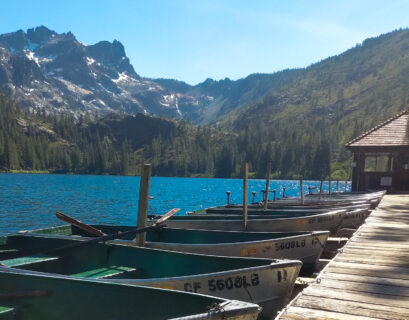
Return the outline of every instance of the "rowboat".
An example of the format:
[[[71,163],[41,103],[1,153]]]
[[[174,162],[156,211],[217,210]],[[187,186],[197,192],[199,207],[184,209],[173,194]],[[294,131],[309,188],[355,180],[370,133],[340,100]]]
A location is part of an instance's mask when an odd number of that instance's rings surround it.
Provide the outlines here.
[[[303,263],[301,271],[307,273],[312,272],[322,252],[329,235],[329,231],[297,232],[253,232],[231,231],[203,230],[168,228],[163,228],[158,230],[153,230],[146,233],[146,247],[173,251],[195,253],[211,255],[241,257],[252,257],[274,259],[292,259],[301,260]],[[53,228],[34,230],[34,234],[52,234],[57,235],[90,237],[89,233],[75,226],[67,225]],[[130,230],[134,228],[130,226],[96,225],[91,226],[107,234],[113,234]],[[122,240],[114,240],[114,242],[130,245],[136,245],[131,236]]]
[[[247,207],[247,214],[260,215],[266,214],[273,215],[287,215],[294,216],[306,214],[312,214],[321,213],[331,211],[336,209],[349,211],[360,209],[370,210],[370,205],[367,203],[362,203],[362,204],[350,206],[336,206],[335,208],[324,206],[326,207],[310,207],[306,208],[301,206],[284,206],[277,208],[267,208],[265,211],[263,206],[251,206]],[[235,205],[236,206],[228,205],[230,206],[226,206],[210,207],[199,211],[187,212],[190,216],[206,214],[243,214],[243,206]]]
[[[301,261],[263,259],[246,257],[236,258],[191,254],[117,244],[109,244],[97,243],[85,246],[89,240],[76,238],[51,235],[20,234],[7,236],[2,239],[4,253],[0,261],[3,265],[19,269],[60,274],[70,277],[75,277],[93,279],[103,279],[109,282],[125,284],[139,285],[206,294],[228,299],[245,301],[259,304],[263,309],[262,313],[263,317],[272,317],[288,300],[301,267]],[[68,245],[77,245],[66,250],[55,253],[55,248],[60,248]],[[53,254],[43,254],[48,251],[53,250]]]
[[[91,319],[110,320],[121,319],[125,320],[146,319],[178,319],[182,320],[213,319],[255,320],[261,309],[257,305],[239,301],[229,300],[203,295],[137,286],[116,284],[101,280],[91,281],[84,279],[76,279],[68,277],[24,270],[0,267],[0,319],[39,320],[54,320]]]
[[[319,198],[346,199],[354,200],[369,199],[382,199],[382,198],[386,193],[385,189],[380,191],[368,192],[337,192],[325,193],[321,193],[321,195],[318,193],[313,193],[305,195],[306,198]]]
[[[340,229],[347,228],[353,228],[355,229],[359,227],[371,213],[371,210],[363,208],[361,209],[351,210],[346,212],[343,223],[341,225]]]
[[[305,215],[311,215],[328,212],[328,208],[309,209],[295,208],[291,208],[269,209],[265,210],[261,208],[250,208],[247,212],[249,216],[253,216],[284,217],[301,217]],[[347,207],[349,206],[341,207],[344,210],[346,210],[343,222],[340,226],[340,228],[355,228],[363,223],[363,222],[370,214],[370,204],[362,204],[362,205]],[[228,208],[224,207],[211,207],[213,208],[208,208],[203,212],[198,213],[190,211],[189,216],[214,216],[215,214],[220,215],[242,215],[243,211],[243,207],[232,207]]]
[[[330,198],[322,199],[314,198],[308,199],[304,198],[304,203],[302,204],[300,198],[286,198],[284,199],[280,199],[273,201],[268,201],[268,209],[277,209],[279,210],[284,208],[303,209],[317,209],[324,208],[337,209],[345,207],[351,208],[355,206],[365,205],[369,204],[371,209],[375,208],[380,201],[376,199],[368,199],[370,200],[363,199],[359,200],[341,199],[334,199]],[[264,203],[255,203],[247,205],[249,209],[264,209]],[[240,204],[228,204],[220,207],[224,208],[240,208],[243,206]]]
[[[329,230],[333,235],[337,232],[343,222],[346,210],[334,210],[326,212],[311,215],[306,213],[295,216],[289,215],[249,215],[247,223],[246,231],[267,232],[279,231],[281,232],[304,231],[308,231]],[[235,215],[208,215],[204,214],[195,216],[173,216],[166,222],[167,226],[172,228],[193,229],[216,230],[243,231],[242,217]],[[148,222],[152,224],[161,216],[151,216]]]

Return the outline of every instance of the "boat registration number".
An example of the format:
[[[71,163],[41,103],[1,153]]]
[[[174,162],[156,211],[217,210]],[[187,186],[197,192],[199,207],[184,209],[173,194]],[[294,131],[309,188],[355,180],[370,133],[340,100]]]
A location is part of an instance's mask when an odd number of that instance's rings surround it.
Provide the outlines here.
[[[249,276],[245,276],[247,275],[232,277],[228,277],[224,279],[209,279],[207,282],[207,289],[212,292],[217,291],[231,290],[235,288],[240,288],[244,287],[245,288],[253,286],[258,286],[260,282],[258,273],[254,273]],[[191,292],[198,292],[202,287],[201,282],[188,282],[184,284],[184,291]]]

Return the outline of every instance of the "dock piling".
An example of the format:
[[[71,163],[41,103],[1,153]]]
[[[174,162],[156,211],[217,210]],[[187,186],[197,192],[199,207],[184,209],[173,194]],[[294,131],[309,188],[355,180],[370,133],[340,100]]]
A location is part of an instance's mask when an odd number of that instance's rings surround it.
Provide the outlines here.
[[[321,200],[321,196],[323,189],[322,191],[323,187],[323,182],[321,179],[320,183],[319,196],[319,200]]]
[[[247,213],[248,193],[248,163],[245,163],[243,166],[243,230],[246,231],[247,227]]]
[[[269,161],[268,166],[266,180],[265,196],[264,201],[264,210],[267,210],[268,200],[269,191],[270,177],[271,165],[271,161]]]
[[[142,170],[141,176],[139,193],[138,212],[137,227],[142,228],[146,227],[146,224],[148,209],[149,194],[150,182],[152,164],[144,164]],[[136,236],[135,240],[139,246],[144,246],[146,239],[146,233],[141,233]]]

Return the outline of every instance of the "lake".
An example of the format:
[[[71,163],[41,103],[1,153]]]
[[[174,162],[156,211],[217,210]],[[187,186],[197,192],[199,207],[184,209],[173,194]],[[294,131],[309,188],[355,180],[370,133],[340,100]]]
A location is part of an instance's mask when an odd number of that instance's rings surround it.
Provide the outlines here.
[[[68,214],[87,223],[108,223],[126,225],[136,225],[140,177],[106,176],[35,174],[0,174],[0,234],[10,233],[15,231],[45,227],[62,224],[54,215],[57,210]],[[150,195],[155,198],[149,202],[149,214],[162,214],[175,207],[181,208],[180,215],[190,211],[217,205],[221,205],[227,202],[226,191],[231,191],[230,203],[242,203],[242,179],[185,178],[151,177]],[[287,180],[271,180],[269,190],[276,189],[281,197],[283,187],[287,187],[286,196],[300,196],[299,181]],[[262,201],[261,190],[265,188],[265,180],[257,180],[249,179],[248,198],[252,202],[252,191],[257,191],[255,202]],[[304,181],[304,193],[308,192],[308,186],[319,187],[319,181]],[[323,190],[328,191],[328,182],[324,182]],[[340,183],[340,190],[344,190],[344,182]],[[332,183],[332,190],[336,190],[336,183]]]

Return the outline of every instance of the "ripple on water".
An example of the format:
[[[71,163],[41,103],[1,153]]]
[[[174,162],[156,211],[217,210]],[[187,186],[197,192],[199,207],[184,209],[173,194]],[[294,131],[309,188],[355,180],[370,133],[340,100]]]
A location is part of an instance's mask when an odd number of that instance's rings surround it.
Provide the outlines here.
[[[0,234],[21,230],[39,228],[62,224],[55,216],[56,210],[68,213],[85,222],[91,223],[136,224],[137,218],[138,189],[140,181],[139,177],[127,177],[64,175],[52,175],[0,174]],[[232,203],[242,203],[242,179],[177,178],[152,177],[150,195],[155,197],[149,203],[149,213],[156,214],[162,214],[174,207],[181,208],[180,214],[190,211],[226,203],[226,190],[232,191],[230,199]],[[272,180],[270,186],[270,190],[275,189],[280,190],[280,195],[283,186],[287,187],[286,196],[300,196],[299,181],[283,180]],[[258,192],[254,201],[261,201],[261,190],[265,188],[265,180],[249,180],[248,199],[252,200],[252,191]],[[304,190],[306,194],[308,186],[320,187],[318,181],[304,181]],[[328,182],[323,188],[328,191]],[[342,191],[345,184],[341,183],[340,187]]]

